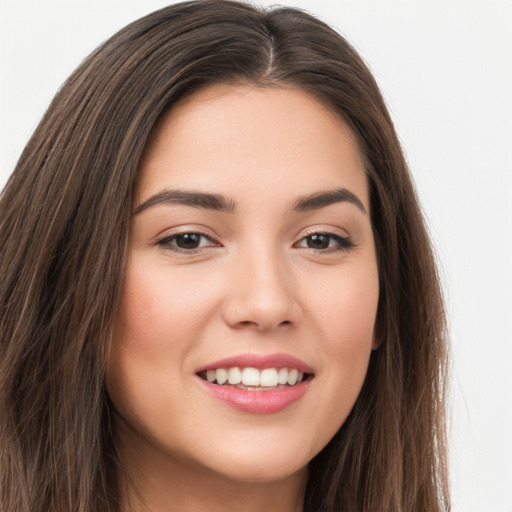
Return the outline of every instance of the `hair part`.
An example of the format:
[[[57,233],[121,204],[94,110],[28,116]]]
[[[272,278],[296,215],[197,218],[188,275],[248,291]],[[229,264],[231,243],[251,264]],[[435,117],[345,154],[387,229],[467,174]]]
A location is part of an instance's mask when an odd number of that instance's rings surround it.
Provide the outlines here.
[[[373,352],[363,389],[348,419],[331,441],[311,462],[304,510],[319,512],[342,510],[407,512],[413,510],[445,511],[450,509],[447,472],[445,414],[447,355],[443,302],[434,258],[424,222],[397,135],[377,85],[365,64],[345,39],[321,21],[300,10],[288,8],[264,9],[229,0],[207,0],[181,3],[160,10],[130,24],[96,50],[64,83],[27,145],[0,198],[0,492],[0,509],[12,512],[119,511],[115,421],[104,383],[110,343],[126,264],[135,185],[144,148],[162,116],[182,99],[209,84],[253,84],[258,87],[295,87],[311,94],[343,119],[352,130],[365,161],[371,200],[371,215],[379,269],[380,295],[375,332],[381,347]]]

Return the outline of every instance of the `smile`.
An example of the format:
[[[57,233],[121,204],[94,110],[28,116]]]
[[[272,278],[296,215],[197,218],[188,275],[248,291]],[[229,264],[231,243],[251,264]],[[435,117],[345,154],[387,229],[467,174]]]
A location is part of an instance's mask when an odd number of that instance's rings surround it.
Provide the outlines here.
[[[241,368],[237,367],[221,368],[208,370],[199,373],[199,376],[211,383],[222,385],[233,385],[240,389],[251,391],[258,391],[276,389],[281,389],[301,383],[304,379],[305,373],[295,368],[269,368],[259,369],[251,367]]]
[[[201,386],[208,394],[228,406],[244,413],[259,414],[271,414],[279,412],[297,402],[306,394],[314,377],[314,372],[312,368],[301,360],[286,354],[274,354],[266,355],[244,354],[214,362],[197,370],[196,375]]]

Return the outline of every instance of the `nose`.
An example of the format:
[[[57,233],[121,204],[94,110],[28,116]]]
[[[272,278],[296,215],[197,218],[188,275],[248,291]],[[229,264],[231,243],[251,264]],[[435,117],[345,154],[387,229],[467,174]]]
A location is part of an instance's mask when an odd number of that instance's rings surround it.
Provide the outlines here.
[[[254,329],[258,331],[270,331],[281,326],[296,326],[302,318],[302,310],[297,299],[297,288],[285,256],[276,254],[276,251],[259,251],[241,255],[229,270],[229,292],[224,304],[222,313],[225,321],[230,327],[240,329]]]

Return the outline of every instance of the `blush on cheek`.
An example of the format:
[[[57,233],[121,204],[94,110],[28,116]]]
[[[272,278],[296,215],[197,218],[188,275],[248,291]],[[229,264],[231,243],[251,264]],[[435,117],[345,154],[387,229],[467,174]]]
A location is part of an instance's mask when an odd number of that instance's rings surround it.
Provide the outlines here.
[[[336,382],[339,389],[343,391],[344,408],[351,408],[359,393],[365,378],[374,341],[374,328],[378,296],[378,288],[374,287],[356,294],[349,289],[347,294],[332,301],[336,308],[331,307],[323,313],[323,317],[330,328],[328,333],[325,329],[323,352],[329,355],[329,362],[326,366],[329,370],[329,378]]]
[[[154,283],[155,277],[146,272],[136,272],[136,268],[137,259],[129,266],[125,280],[120,309],[119,314],[119,319],[125,323],[137,327],[147,326],[151,321],[153,317],[157,317],[162,301],[158,299],[162,294],[158,292],[158,283]]]
[[[147,345],[149,341],[158,344],[158,340],[165,340],[167,336],[162,337],[163,332],[169,325],[168,319],[173,314],[176,304],[170,304],[169,293],[165,291],[165,284],[161,282],[155,282],[155,277],[143,272],[138,273],[129,268],[127,274],[116,324],[116,331],[120,340],[129,345],[135,345],[139,342]]]

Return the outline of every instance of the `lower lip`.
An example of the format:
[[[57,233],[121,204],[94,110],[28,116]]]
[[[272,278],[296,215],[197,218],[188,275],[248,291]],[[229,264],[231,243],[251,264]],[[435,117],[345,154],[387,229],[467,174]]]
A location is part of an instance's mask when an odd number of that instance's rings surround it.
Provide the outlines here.
[[[247,413],[258,414],[269,414],[276,413],[282,410],[296,402],[305,394],[309,387],[310,378],[298,384],[280,389],[264,391],[251,391],[245,390],[228,385],[222,385],[213,384],[198,377],[199,381],[207,391],[216,398],[234,408]]]

